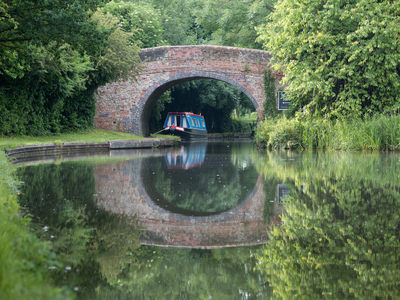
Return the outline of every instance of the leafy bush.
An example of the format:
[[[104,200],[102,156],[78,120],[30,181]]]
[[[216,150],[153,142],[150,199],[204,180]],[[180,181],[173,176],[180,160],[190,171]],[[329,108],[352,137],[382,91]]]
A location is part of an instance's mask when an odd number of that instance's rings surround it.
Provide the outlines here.
[[[240,119],[232,119],[231,128],[231,132],[242,133],[248,133],[252,132],[254,125],[253,127],[252,121]]]
[[[302,125],[298,120],[294,119],[287,119],[285,117],[277,119],[271,120],[266,120],[262,122],[257,129],[256,134],[256,139],[257,143],[261,144],[266,147],[276,149],[287,148],[292,149],[301,148],[303,143],[302,140],[302,135],[303,129]]]

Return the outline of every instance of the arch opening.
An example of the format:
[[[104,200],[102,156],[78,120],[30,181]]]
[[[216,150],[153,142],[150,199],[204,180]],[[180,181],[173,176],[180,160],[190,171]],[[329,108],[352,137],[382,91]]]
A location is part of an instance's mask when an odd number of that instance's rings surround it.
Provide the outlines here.
[[[258,111],[259,105],[251,93],[238,82],[226,77],[215,74],[197,74],[195,71],[188,74],[182,74],[178,77],[175,77],[160,81],[147,91],[147,93],[142,97],[140,106],[142,109],[140,113],[140,132],[145,136],[147,136],[161,129],[162,128],[156,128],[151,122],[154,118],[153,113],[157,103],[162,95],[169,91],[174,87],[191,82],[207,81],[211,82],[222,83],[241,94],[243,98],[247,98],[247,106],[251,112]],[[212,125],[209,119],[207,126],[213,132],[222,132],[219,127],[215,125],[215,121]],[[205,115],[211,112],[203,107],[203,111],[197,107],[197,109],[188,109],[195,113],[201,113]],[[176,108],[173,104],[168,107],[175,107],[174,110],[187,110],[188,105],[183,105]],[[161,115],[161,123],[158,127],[162,126],[164,115]],[[173,97],[171,101],[175,101]],[[257,120],[257,115],[254,116]],[[233,101],[239,101],[231,99]],[[207,121],[207,115],[206,117],[206,123]]]

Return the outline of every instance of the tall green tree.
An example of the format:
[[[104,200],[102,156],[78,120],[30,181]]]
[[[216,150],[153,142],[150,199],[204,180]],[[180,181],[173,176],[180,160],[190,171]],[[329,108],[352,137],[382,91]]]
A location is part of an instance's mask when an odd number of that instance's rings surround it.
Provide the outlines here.
[[[274,66],[285,74],[283,81],[291,95],[294,104],[298,109],[305,107],[313,114],[319,114],[336,117],[347,116],[361,116],[383,111],[399,106],[400,80],[400,2],[385,0],[340,1],[328,0],[306,1],[279,0],[266,25],[259,27],[260,40],[268,51],[272,53]]]
[[[136,45],[143,48],[153,47],[161,45],[165,43],[162,36],[163,31],[160,11],[156,10],[151,3],[139,3],[120,1],[116,0],[108,3],[104,6],[102,10],[110,13],[119,19],[119,23],[122,30],[132,34],[131,41]]]
[[[206,43],[209,37],[209,32],[205,31],[196,21],[196,9],[201,1],[191,0],[148,0],[146,1],[152,3],[155,7],[161,11],[163,28],[163,40],[169,45],[187,45],[202,44]]]
[[[257,32],[255,28],[263,23],[266,17],[272,11],[275,0],[236,0],[232,1],[220,0],[204,0],[199,2],[196,12],[196,22],[203,27],[205,31],[210,33],[210,39],[208,43],[221,45],[242,47],[255,48],[262,48],[261,43],[257,41]]]
[[[118,20],[109,15],[100,15],[95,9],[103,1],[5,1],[0,4],[0,15],[3,21],[0,25],[0,102],[0,135],[29,134],[38,135],[85,128],[92,126],[95,106],[93,92],[101,84],[122,77],[134,76],[137,70],[139,49],[130,42],[130,34],[122,31],[118,26]]]
[[[86,39],[92,39],[89,33],[93,33],[92,38],[99,38],[93,30],[94,24],[88,21],[90,16],[89,10],[95,10],[102,0],[76,1],[69,0],[65,1],[57,0],[53,1],[45,0],[23,0],[19,1],[11,0],[3,0],[0,4],[0,75],[14,78],[23,76],[23,70],[29,70],[29,60],[24,56],[31,51],[26,44],[42,45],[54,41],[70,44],[74,46],[78,46]]]

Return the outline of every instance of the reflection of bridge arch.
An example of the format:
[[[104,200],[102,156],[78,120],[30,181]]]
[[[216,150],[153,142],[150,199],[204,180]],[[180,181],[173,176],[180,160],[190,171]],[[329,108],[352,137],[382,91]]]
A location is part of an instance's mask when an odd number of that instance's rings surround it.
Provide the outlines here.
[[[136,216],[139,223],[144,229],[144,233],[141,243],[154,245],[205,248],[233,246],[263,243],[266,239],[266,225],[263,218],[263,212],[265,197],[261,176],[259,177],[253,190],[246,200],[236,207],[217,215],[201,216],[186,216],[170,212],[156,205],[149,197],[142,183],[141,176],[142,160],[137,159],[129,161],[101,165],[96,167],[95,172],[98,206],[117,214],[122,214],[130,216]]]
[[[168,46],[143,49],[140,54],[143,63],[143,67],[135,82],[125,81],[110,83],[98,89],[95,121],[96,127],[112,130],[116,130],[145,135],[149,134],[148,124],[152,108],[159,97],[169,88],[179,82],[202,78],[214,79],[226,82],[236,87],[248,96],[254,105],[261,118],[263,104],[265,99],[264,84],[264,71],[268,68],[270,56],[267,52],[259,50],[220,46],[199,45],[197,46]],[[277,85],[283,74],[275,74]]]

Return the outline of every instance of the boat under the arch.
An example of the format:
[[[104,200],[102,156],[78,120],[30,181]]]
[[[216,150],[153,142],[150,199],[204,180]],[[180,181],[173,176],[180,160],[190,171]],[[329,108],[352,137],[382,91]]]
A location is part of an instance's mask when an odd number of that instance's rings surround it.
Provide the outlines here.
[[[171,134],[187,140],[198,139],[207,139],[207,131],[204,116],[196,114],[189,112],[169,112],[165,120],[161,133],[166,134]]]

